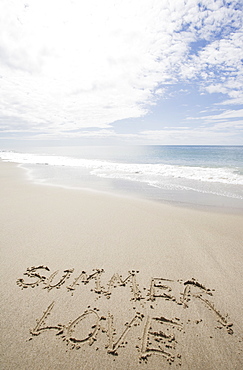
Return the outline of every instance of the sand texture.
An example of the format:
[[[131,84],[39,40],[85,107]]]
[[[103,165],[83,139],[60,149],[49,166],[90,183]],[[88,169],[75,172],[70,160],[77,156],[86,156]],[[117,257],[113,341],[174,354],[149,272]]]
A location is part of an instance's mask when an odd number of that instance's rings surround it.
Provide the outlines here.
[[[27,181],[25,171],[14,164],[0,162],[0,225],[1,267],[1,369],[182,369],[243,369],[242,339],[243,315],[242,309],[243,295],[243,215],[227,214],[175,207],[158,203],[92,192],[39,185]]]

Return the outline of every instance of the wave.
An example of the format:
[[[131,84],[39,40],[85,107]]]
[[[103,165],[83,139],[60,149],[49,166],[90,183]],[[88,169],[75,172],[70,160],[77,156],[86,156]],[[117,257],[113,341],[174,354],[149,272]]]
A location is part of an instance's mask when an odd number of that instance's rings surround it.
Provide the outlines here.
[[[90,170],[91,174],[101,177],[121,179],[145,182],[151,185],[151,186],[160,187],[160,181],[167,179],[183,179],[211,183],[217,183],[235,185],[243,185],[243,177],[236,168],[218,167],[202,167],[160,164],[145,164],[141,163],[137,164],[129,163],[121,163],[98,160],[49,155],[40,155],[29,153],[19,153],[2,151],[0,154],[0,158],[5,161],[14,162],[22,164],[47,165],[53,166],[76,167],[84,168]]]

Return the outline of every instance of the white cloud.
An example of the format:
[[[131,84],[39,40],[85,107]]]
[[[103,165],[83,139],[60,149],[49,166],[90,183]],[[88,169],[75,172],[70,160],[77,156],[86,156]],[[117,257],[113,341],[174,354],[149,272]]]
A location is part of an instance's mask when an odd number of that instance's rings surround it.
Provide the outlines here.
[[[227,110],[217,115],[214,115],[203,117],[203,119],[214,120],[222,120],[236,118],[243,118],[243,109],[239,109],[237,110]]]
[[[157,130],[147,130],[140,133],[139,140],[140,144],[144,144],[148,143],[156,145],[232,145],[242,145],[242,140],[237,134],[237,132],[233,132],[230,127],[219,127],[216,126],[212,128],[205,127],[193,128],[184,129],[186,128],[169,129]]]
[[[222,0],[213,1],[209,0],[166,0],[161,1],[147,0],[107,0],[103,2],[99,0],[80,1],[76,0],[44,0],[40,1],[2,0],[0,6],[0,77],[1,91],[0,114],[1,129],[19,132],[25,131],[55,135],[93,127],[107,130],[112,122],[127,118],[144,116],[148,112],[149,106],[165,95],[164,85],[182,80],[190,80],[199,76],[204,80],[203,87],[208,93],[219,92],[227,94],[229,103],[240,100],[242,76],[241,49],[242,35],[239,30],[241,23],[241,12],[235,8],[235,1],[225,5]],[[190,43],[206,38],[208,44],[198,54],[190,56]],[[215,34],[223,32],[219,40],[215,40]],[[234,25],[234,32],[230,29]]]
[[[230,129],[230,130],[235,132],[236,135],[238,129],[239,130],[243,131],[243,118],[242,120],[226,121],[221,122],[217,123],[213,126],[214,130],[221,130]]]
[[[186,79],[197,78],[202,79],[201,86],[201,90],[211,93],[218,93],[227,94],[230,98],[225,102],[221,102],[221,104],[243,104],[243,98],[243,32],[241,28],[234,33],[231,33],[224,38],[216,40],[212,42],[199,51],[197,55],[193,55],[181,68],[181,76]]]
[[[195,122],[201,122],[198,128],[199,130],[203,129],[203,132],[210,132],[219,133],[219,138],[226,133],[230,137],[235,138],[235,142],[232,144],[242,144],[243,116],[243,109],[236,110],[224,110],[223,112],[210,115],[206,115],[198,117],[187,117],[187,119],[193,122],[196,127]]]
[[[200,120],[208,124],[217,122],[221,121],[226,122],[224,121],[229,122],[230,119],[231,121],[237,118],[242,118],[243,120],[243,109],[240,109],[236,110],[226,110],[218,114],[201,116],[202,117],[187,117],[187,120]]]
[[[216,104],[221,105],[242,105],[243,99],[243,93],[240,94],[235,98],[228,99],[223,101],[219,103]]]

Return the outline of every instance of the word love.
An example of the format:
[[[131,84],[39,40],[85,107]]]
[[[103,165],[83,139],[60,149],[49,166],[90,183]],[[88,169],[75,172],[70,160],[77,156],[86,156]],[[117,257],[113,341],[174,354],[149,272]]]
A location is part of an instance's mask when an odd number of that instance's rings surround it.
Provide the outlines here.
[[[102,342],[101,334],[106,334],[106,342],[105,347],[107,354],[118,355],[118,349],[124,346],[129,342],[125,341],[129,331],[134,330],[142,324],[142,328],[139,332],[138,340],[138,344],[135,346],[140,353],[139,360],[145,360],[153,354],[162,355],[170,364],[176,360],[180,366],[181,355],[176,352],[176,338],[175,331],[182,331],[183,327],[179,318],[172,319],[168,319],[164,317],[156,317],[146,316],[142,313],[137,311],[130,321],[125,323],[125,328],[121,329],[121,333],[116,336],[116,330],[114,326],[114,317],[109,311],[107,316],[100,316],[97,309],[90,309],[86,310],[75,319],[66,324],[50,325],[46,325],[46,320],[54,308],[55,302],[52,302],[44,312],[40,319],[36,320],[37,324],[30,332],[32,336],[37,336],[46,331],[56,331],[56,335],[64,341],[67,345],[71,345],[71,349],[80,349],[86,344],[92,346],[99,338]],[[96,350],[100,349],[97,346]]]

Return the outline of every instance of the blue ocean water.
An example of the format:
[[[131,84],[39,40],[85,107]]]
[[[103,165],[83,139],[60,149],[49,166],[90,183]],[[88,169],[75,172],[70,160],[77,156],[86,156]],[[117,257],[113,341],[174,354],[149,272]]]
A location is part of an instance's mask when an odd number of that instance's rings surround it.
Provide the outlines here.
[[[27,168],[32,179],[43,183],[62,186],[83,188],[101,191],[118,193],[142,197],[155,200],[202,205],[243,208],[243,146],[122,146],[112,147],[79,146],[61,147],[28,148],[28,152],[22,151],[0,151],[0,159],[19,163]]]

